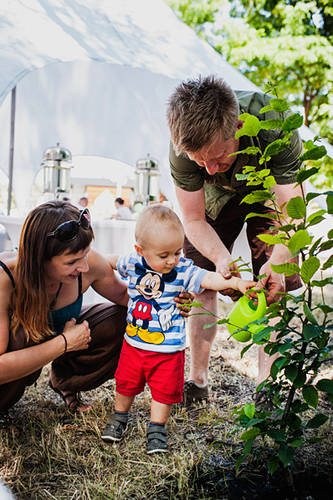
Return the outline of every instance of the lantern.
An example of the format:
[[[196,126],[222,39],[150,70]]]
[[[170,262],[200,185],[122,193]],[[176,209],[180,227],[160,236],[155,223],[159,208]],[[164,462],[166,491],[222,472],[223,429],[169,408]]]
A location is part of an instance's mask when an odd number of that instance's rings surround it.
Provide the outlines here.
[[[46,149],[43,154],[43,161],[41,164],[44,170],[44,182],[43,193],[51,193],[56,199],[60,199],[69,195],[70,189],[70,169],[73,167],[72,162],[72,156],[69,150],[63,148],[57,143],[56,147],[51,147]]]
[[[159,199],[159,184],[160,170],[158,161],[152,158],[148,154],[146,158],[140,159],[137,161],[135,171],[134,204],[138,203],[147,206],[151,202],[157,202]]]

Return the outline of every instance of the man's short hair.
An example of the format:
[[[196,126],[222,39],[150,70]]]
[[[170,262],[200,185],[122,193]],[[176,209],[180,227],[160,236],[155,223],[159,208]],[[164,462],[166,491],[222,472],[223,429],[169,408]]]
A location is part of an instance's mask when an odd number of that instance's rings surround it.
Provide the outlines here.
[[[238,119],[240,112],[237,97],[229,85],[221,78],[209,76],[183,82],[176,88],[168,100],[167,109],[167,119],[172,141],[177,155],[188,152],[197,152],[210,145],[218,138],[227,140],[235,136]]]

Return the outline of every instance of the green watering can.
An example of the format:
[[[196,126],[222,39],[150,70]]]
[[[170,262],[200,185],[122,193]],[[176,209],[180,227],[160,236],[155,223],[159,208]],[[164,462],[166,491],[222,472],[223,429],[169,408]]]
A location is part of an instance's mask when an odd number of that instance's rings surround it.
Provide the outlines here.
[[[260,319],[265,316],[266,308],[266,299],[263,291],[256,291],[258,303],[254,306],[254,300],[244,295],[236,302],[228,317],[228,329],[231,335],[235,331],[247,325],[251,322]],[[250,339],[252,335],[260,331],[265,327],[262,325],[255,325],[250,325],[250,326],[248,331],[242,331],[233,335],[233,338],[241,342],[246,342]]]

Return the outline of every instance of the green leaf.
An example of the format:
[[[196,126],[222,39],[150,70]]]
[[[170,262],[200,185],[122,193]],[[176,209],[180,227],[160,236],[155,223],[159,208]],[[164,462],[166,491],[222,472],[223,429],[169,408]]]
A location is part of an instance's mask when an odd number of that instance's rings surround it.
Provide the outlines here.
[[[284,274],[287,276],[291,276],[300,272],[300,268],[297,264],[286,262],[288,263],[277,265],[271,264],[271,267],[274,272],[278,274]]]
[[[240,115],[239,114],[239,119],[243,121],[244,121],[249,117],[251,116],[250,113],[244,113]]]
[[[323,193],[313,193],[311,192],[306,195],[306,201],[308,202],[314,199],[322,194]]]
[[[294,355],[293,353],[292,359],[296,361],[303,361],[304,359],[304,354],[302,353],[295,353]]]
[[[289,201],[286,207],[287,214],[293,219],[300,219],[305,217],[306,215],[306,206],[304,201],[302,197],[300,196],[296,196]]]
[[[331,255],[328,259],[323,265],[322,269],[325,270],[331,267],[332,267],[333,263],[333,255]]]
[[[333,246],[333,239],[331,239],[331,240],[323,242],[320,247],[320,251],[324,251],[332,248]]]
[[[323,146],[315,146],[315,147],[308,150],[302,155],[299,158],[300,161],[315,160],[317,160],[321,158],[326,155],[327,152],[325,147]]]
[[[285,236],[272,235],[268,234],[260,234],[262,235],[258,235],[258,238],[265,243],[269,244],[268,245],[268,246],[278,244],[284,244],[285,242]]]
[[[313,339],[316,338],[318,338],[322,333],[322,328],[318,326],[320,325],[310,324],[305,324],[303,330],[303,335],[306,341],[309,342]]]
[[[313,256],[311,256],[302,263],[300,274],[302,279],[305,283],[309,283],[314,274],[315,274],[320,267],[320,261],[317,257]],[[297,234],[296,232],[295,235]]]
[[[257,117],[256,116],[247,114],[242,128],[236,132],[235,137],[237,139],[242,136],[244,135],[252,137],[256,137],[261,129],[261,123]]]
[[[287,144],[281,140],[278,139],[273,142],[267,146],[263,154],[263,158],[264,158],[268,161],[269,161],[270,157],[276,155],[287,148]]]
[[[293,346],[291,342],[287,342],[278,346],[278,351],[280,354],[284,354],[287,350],[289,350],[293,348]]]
[[[288,110],[289,109],[289,105],[286,100],[279,98],[275,98],[270,100],[270,104],[273,110],[277,112],[277,113],[281,113]]]
[[[253,217],[260,217],[270,219],[277,219],[277,214],[273,213],[269,214],[259,214],[252,212],[246,215],[245,219],[246,220]]]
[[[256,427],[253,427],[253,428],[246,431],[240,436],[240,439],[244,441],[249,441],[247,440],[252,439],[260,435],[260,429]]]
[[[293,253],[299,251],[297,250],[303,249],[308,245],[310,244],[312,240],[309,234],[306,230],[300,230],[295,233],[292,236],[288,241],[287,244],[288,249]]]
[[[328,194],[326,199],[327,205],[327,210],[328,214],[333,214],[333,196],[332,194]]]
[[[278,227],[279,230],[284,232],[289,233],[290,231],[295,230],[296,226],[295,224],[285,224],[283,225]]]
[[[289,364],[285,369],[285,374],[286,378],[292,382],[296,379],[298,372],[298,370],[297,365],[293,364]]]
[[[303,371],[299,372],[296,378],[293,383],[294,387],[297,389],[303,387],[306,381],[306,375]]]
[[[275,330],[274,329],[273,327],[263,327],[263,325],[260,327],[264,329],[261,330],[256,332],[258,333],[254,333],[253,338],[253,342],[256,343],[268,337],[271,332]]]
[[[282,128],[281,126],[282,131],[287,132],[292,131],[301,127],[303,123],[303,118],[300,114],[296,113],[293,114],[287,117],[283,123]]]
[[[281,444],[279,448],[278,453],[280,460],[285,468],[286,467],[289,466],[288,465],[292,460],[294,456],[295,452],[294,448],[286,446],[285,444]]]
[[[309,307],[307,303],[305,302],[304,301],[303,306],[304,313],[309,322],[315,325],[318,325],[318,323],[315,317]]]
[[[253,419],[255,412],[255,405],[250,403],[246,403],[248,404],[245,404],[243,409],[245,414],[248,418]]]
[[[246,203],[251,204],[256,203],[260,203],[269,199],[271,199],[271,193],[267,190],[255,190],[247,195],[242,199],[240,203]]]
[[[330,306],[325,304],[317,304],[317,306],[324,314],[328,314],[333,312],[333,307]]]
[[[333,284],[332,279],[333,279],[332,277],[328,277],[323,280],[313,280],[311,283],[312,286],[323,287],[329,284]]]
[[[303,397],[307,404],[315,409],[317,408],[318,404],[318,392],[316,388],[312,385],[307,385],[303,387],[302,391]]]
[[[327,235],[328,238],[331,239],[333,238],[333,229],[329,231]]]
[[[308,421],[305,427],[308,428],[313,429],[318,428],[324,424],[328,420],[328,416],[320,413],[316,415],[313,418]]]
[[[333,395],[333,380],[323,378],[317,382],[316,387],[318,390]]]
[[[309,169],[304,168],[300,169],[296,177],[297,182],[300,184],[309,178],[313,175],[317,173],[321,169],[318,167],[313,167]]]
[[[240,181],[247,180],[249,176],[249,174],[236,174],[235,176],[238,181]]]
[[[273,109],[271,105],[268,105],[260,109],[260,113],[263,114],[269,111],[272,111]]]
[[[284,431],[280,429],[269,429],[266,434],[277,442],[286,442],[286,436]]]
[[[269,175],[271,176],[266,177],[264,181],[263,186],[266,189],[268,189],[273,186],[277,184],[276,183],[274,176]]]
[[[275,129],[280,129],[283,125],[283,120],[281,119],[270,119],[261,122],[261,128],[266,130]]]
[[[276,471],[279,465],[280,459],[276,456],[269,460],[268,465],[268,469],[271,475],[273,475]]]
[[[297,439],[291,442],[290,445],[295,448],[297,448],[303,445],[304,443],[304,439],[300,439],[302,438],[298,439]]]
[[[251,146],[243,150],[239,151],[238,151],[235,153],[230,154],[229,156],[232,156],[238,154],[247,154],[251,155],[256,154],[261,152],[259,147]]]
[[[314,219],[323,215],[326,213],[326,210],[322,209],[313,213],[307,217],[307,223],[311,223]]]

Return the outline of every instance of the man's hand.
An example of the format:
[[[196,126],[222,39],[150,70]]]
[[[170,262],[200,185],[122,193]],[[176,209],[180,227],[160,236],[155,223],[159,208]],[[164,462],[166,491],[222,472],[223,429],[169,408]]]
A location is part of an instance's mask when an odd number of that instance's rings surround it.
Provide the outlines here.
[[[231,264],[232,258],[229,253],[229,256],[222,259],[216,264],[216,272],[219,272],[225,279],[229,279],[233,276],[237,277],[241,277],[237,267],[235,263]],[[229,288],[219,292],[220,293],[225,296],[229,296],[232,301],[237,301],[242,294],[241,292],[232,288]]]
[[[285,281],[285,276],[282,274],[278,274],[272,271],[270,259],[261,267],[259,275],[266,274],[266,277],[262,278],[257,284],[256,289],[261,289],[263,288],[267,290],[266,297],[267,305],[277,302],[281,299],[281,294],[277,292],[286,292]]]

